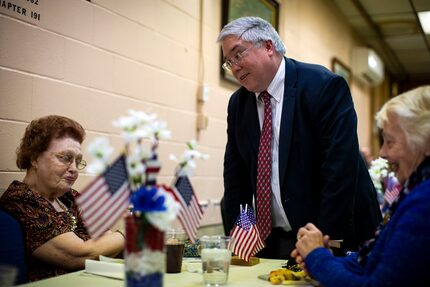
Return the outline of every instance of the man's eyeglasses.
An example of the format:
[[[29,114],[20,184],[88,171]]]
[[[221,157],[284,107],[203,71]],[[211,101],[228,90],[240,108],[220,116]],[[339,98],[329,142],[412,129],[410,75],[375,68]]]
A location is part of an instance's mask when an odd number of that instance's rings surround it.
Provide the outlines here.
[[[228,59],[223,63],[222,68],[227,71],[231,72],[231,71],[233,64],[239,65],[243,59],[246,55],[249,50],[255,46],[253,45],[244,50],[235,54],[234,56],[229,59]]]
[[[87,166],[87,162],[85,160],[77,158],[75,158],[75,156],[71,154],[53,153],[52,153],[58,160],[68,167],[75,161],[76,167],[78,170],[82,170]]]

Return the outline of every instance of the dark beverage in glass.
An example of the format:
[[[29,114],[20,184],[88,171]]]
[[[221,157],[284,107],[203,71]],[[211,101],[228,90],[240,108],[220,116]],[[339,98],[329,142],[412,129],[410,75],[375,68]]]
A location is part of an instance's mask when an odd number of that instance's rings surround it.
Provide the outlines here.
[[[172,244],[167,243],[166,246],[166,254],[167,258],[166,263],[167,261],[166,272],[169,273],[180,273],[181,271],[182,265],[182,261],[184,249],[184,243]]]
[[[185,242],[187,237],[185,231],[181,229],[172,229],[165,232],[166,259],[166,273],[181,273],[183,254],[184,254]]]

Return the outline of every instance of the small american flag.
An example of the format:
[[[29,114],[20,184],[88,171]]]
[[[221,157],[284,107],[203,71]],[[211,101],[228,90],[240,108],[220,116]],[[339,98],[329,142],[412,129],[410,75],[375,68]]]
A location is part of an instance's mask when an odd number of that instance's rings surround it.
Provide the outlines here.
[[[128,206],[130,192],[127,173],[125,156],[122,155],[101,175],[95,178],[82,192],[77,198],[76,201],[81,211],[82,217],[89,233],[93,238],[97,238],[112,226],[124,213]]]
[[[394,176],[388,176],[385,181],[385,185],[386,187],[384,194],[384,198],[386,202],[390,205],[396,200],[399,195],[400,189],[401,191],[401,186],[397,180]]]
[[[165,187],[166,190],[172,193],[175,199],[181,206],[178,217],[188,236],[191,241],[195,242],[197,235],[197,230],[200,225],[200,222],[203,216],[203,212],[199,204],[190,182],[187,176],[178,176],[175,183],[172,188]]]
[[[240,213],[238,218],[230,234],[231,237],[234,238],[234,242],[233,253],[237,255],[241,260],[249,261],[249,257],[253,256],[259,251],[264,248],[264,244],[260,237],[260,235],[256,225],[256,221],[254,215],[253,210],[246,205],[244,211],[241,204],[240,209]]]
[[[145,185],[149,186],[150,185],[156,185],[156,180],[159,172],[161,168],[161,164],[158,160],[157,154],[153,153],[155,154],[149,160],[145,161],[146,169],[145,174],[146,172],[146,180]]]

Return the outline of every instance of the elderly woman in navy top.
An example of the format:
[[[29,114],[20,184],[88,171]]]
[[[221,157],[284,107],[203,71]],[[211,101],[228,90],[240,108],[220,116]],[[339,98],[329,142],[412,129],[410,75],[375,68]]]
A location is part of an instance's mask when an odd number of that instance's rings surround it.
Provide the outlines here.
[[[308,273],[325,287],[343,286],[420,286],[429,280],[428,269],[430,257],[430,107],[430,86],[423,86],[400,95],[389,100],[376,115],[377,126],[381,129],[384,142],[380,152],[381,157],[386,158],[390,166],[403,186],[398,198],[390,207],[385,219],[375,234],[375,238],[369,242],[358,252],[342,258],[333,257],[328,247],[328,235],[324,236],[313,224],[309,223],[298,231],[298,241],[295,248],[291,254],[301,265],[307,269]]]

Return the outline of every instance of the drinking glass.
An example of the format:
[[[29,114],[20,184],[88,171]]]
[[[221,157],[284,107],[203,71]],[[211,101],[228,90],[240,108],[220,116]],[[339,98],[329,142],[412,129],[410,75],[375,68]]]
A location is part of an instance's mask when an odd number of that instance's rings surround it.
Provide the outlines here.
[[[227,236],[223,236],[218,235],[214,236],[203,236],[201,239],[201,255],[203,275],[203,280],[205,285],[213,287],[223,285],[227,283],[233,243],[233,238]]]
[[[184,230],[173,229],[165,232],[165,236],[166,256],[167,257],[166,264],[166,273],[179,273],[181,272],[183,257],[184,252],[185,242],[187,238],[186,234]]]

